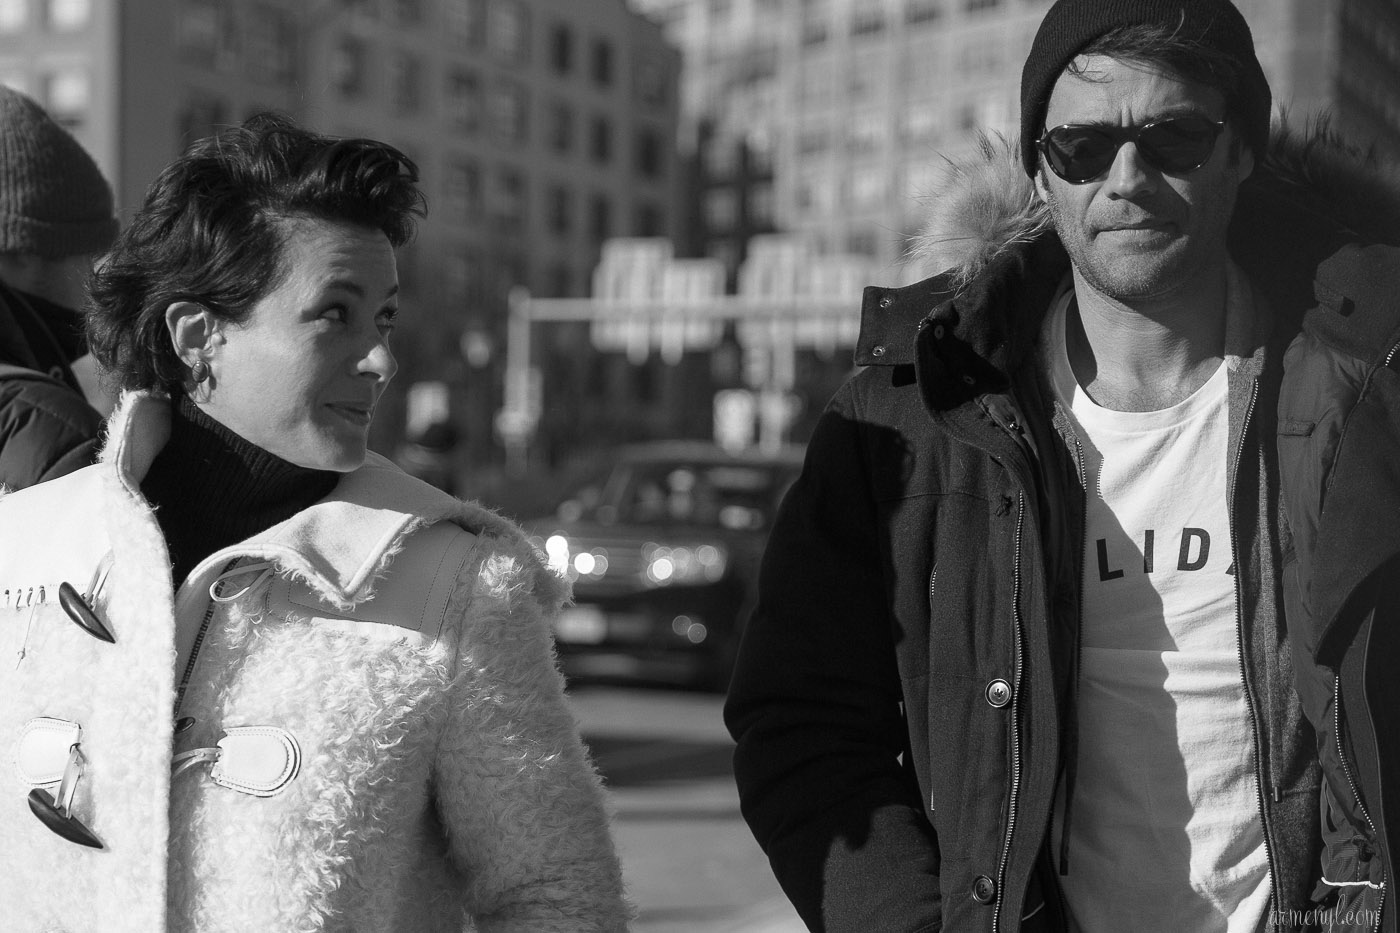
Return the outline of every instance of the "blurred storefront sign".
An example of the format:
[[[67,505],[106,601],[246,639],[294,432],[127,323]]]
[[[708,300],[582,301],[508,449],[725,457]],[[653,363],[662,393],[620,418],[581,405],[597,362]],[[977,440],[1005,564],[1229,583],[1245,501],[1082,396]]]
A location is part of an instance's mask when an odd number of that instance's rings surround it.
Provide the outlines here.
[[[716,259],[675,259],[670,241],[658,238],[609,240],[593,277],[594,297],[587,299],[534,299],[523,288],[511,291],[504,407],[495,420],[512,470],[523,470],[541,409],[538,372],[532,365],[532,327],[545,322],[589,322],[591,342],[601,352],[624,352],[633,365],[644,364],[653,352],[673,366],[688,352],[709,352],[719,348],[730,325],[742,355],[745,390],[725,390],[714,399],[716,442],[733,449],[734,445],[780,447],[800,403],[795,395],[797,350],[810,348],[825,356],[856,342],[862,289],[877,273],[870,258],[852,255],[817,255],[802,238],[772,233],[751,239],[748,258],[739,271],[738,294],[724,294],[724,266]]]

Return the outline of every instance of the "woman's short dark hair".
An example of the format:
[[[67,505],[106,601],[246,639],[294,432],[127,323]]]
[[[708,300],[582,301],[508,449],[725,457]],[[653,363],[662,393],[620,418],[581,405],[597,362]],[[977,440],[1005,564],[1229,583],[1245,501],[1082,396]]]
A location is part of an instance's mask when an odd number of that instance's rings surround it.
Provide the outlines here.
[[[409,241],[425,208],[416,165],[401,152],[382,142],[360,138],[334,138],[310,132],[283,116],[264,113],[195,143],[163,171],[148,190],[143,205],[91,277],[87,329],[91,351],[123,389],[173,388],[186,380],[186,369],[176,354],[165,323],[165,311],[173,302],[188,301],[203,305],[219,318],[235,323],[244,321],[255,304],[285,278],[284,249],[289,219],[304,217],[358,225],[382,231],[395,248]]]

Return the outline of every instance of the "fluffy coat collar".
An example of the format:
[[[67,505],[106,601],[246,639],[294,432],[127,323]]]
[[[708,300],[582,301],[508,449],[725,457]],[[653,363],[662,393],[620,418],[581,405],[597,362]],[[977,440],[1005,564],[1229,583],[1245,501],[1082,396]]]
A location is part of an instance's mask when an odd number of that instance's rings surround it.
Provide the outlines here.
[[[347,612],[373,595],[373,584],[412,532],[440,521],[452,521],[472,532],[503,539],[515,545],[511,550],[531,556],[536,595],[544,602],[559,604],[568,596],[567,583],[547,570],[524,541],[523,533],[513,523],[479,504],[459,500],[406,474],[386,458],[370,452],[363,467],[344,475],[330,495],[290,518],[207,558],[189,575],[193,580],[206,566],[242,556],[276,563],[283,574],[299,579],[330,604]],[[111,418],[100,462],[115,468],[117,479],[127,494],[142,503],[138,485],[170,435],[170,398],[155,392],[125,392]]]

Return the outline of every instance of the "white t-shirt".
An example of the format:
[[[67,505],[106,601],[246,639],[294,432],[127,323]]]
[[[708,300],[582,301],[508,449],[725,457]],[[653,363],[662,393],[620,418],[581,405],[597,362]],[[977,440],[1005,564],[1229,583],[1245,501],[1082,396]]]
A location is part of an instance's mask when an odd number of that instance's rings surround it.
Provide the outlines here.
[[[1249,933],[1260,928],[1269,904],[1271,883],[1259,806],[1252,731],[1243,688],[1227,496],[1228,430],[1227,368],[1224,364],[1197,392],[1171,409],[1123,413],[1098,407],[1077,385],[1065,350],[1065,322],[1072,291],[1057,301],[1047,322],[1046,345],[1060,402],[1071,412],[1084,450],[1087,490],[1080,678],[1078,688],[1079,749],[1068,849],[1069,874],[1060,877],[1075,929],[1084,933],[1182,933]],[[1058,860],[1063,829],[1063,786],[1055,819],[1054,851]]]

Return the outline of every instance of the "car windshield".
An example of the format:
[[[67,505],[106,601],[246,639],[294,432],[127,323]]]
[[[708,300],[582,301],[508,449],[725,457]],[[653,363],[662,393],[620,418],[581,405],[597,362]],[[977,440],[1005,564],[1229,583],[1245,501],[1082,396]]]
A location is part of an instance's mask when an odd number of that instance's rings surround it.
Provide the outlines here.
[[[566,520],[592,520],[607,524],[667,525],[680,524],[716,527],[734,531],[763,530],[768,524],[783,490],[795,472],[776,465],[752,464],[700,464],[689,462],[640,461],[618,463],[602,482],[587,483],[575,491],[558,509],[559,517]]]

